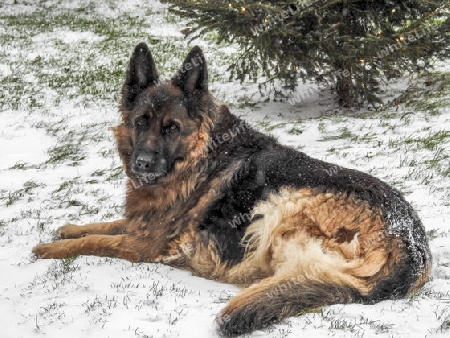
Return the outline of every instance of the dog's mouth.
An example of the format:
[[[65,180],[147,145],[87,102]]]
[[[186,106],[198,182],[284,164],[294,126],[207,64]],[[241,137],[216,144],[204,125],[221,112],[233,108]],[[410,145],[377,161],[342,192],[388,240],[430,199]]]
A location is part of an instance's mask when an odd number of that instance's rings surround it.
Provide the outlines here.
[[[152,184],[156,183],[156,181],[163,177],[166,177],[168,174],[167,170],[162,172],[154,173],[134,173],[134,175],[137,179],[139,181],[140,185],[148,184]]]
[[[178,162],[182,162],[185,158],[179,157],[175,159],[175,160],[169,168],[162,169],[154,172],[144,172],[137,170],[132,169],[133,178],[135,188],[139,188],[145,186],[149,186],[161,184],[165,179],[170,177],[175,170],[175,164]]]

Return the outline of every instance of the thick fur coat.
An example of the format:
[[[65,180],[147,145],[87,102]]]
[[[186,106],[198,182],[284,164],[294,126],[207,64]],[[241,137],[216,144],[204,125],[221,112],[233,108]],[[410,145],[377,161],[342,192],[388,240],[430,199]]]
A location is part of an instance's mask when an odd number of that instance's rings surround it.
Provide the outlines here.
[[[132,55],[123,86],[120,107],[123,122],[114,129],[118,150],[128,178],[124,219],[112,222],[88,224],[84,226],[66,225],[58,230],[62,240],[37,246],[33,249],[39,258],[63,258],[79,255],[111,256],[135,262],[158,262],[185,269],[205,278],[241,285],[244,290],[229,302],[217,318],[218,332],[226,336],[233,336],[264,328],[283,319],[331,304],[357,302],[370,303],[403,297],[417,290],[430,277],[431,257],[423,225],[415,212],[398,191],[376,178],[358,171],[343,168],[313,158],[280,144],[273,138],[258,132],[230,112],[226,106],[216,103],[208,90],[208,72],[202,52],[197,46],[189,53],[180,70],[171,80],[161,81],[151,53],[146,44],[139,44]]]

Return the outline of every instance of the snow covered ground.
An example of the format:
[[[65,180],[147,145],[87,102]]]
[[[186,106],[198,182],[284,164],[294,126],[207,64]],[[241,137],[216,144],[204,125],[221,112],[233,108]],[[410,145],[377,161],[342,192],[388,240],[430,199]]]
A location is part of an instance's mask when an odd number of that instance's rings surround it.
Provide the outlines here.
[[[254,84],[230,83],[226,70],[228,61],[236,57],[236,49],[225,45],[217,46],[211,42],[212,32],[204,38],[189,44],[179,31],[187,26],[167,11],[167,7],[151,0],[114,1],[60,0],[37,1],[31,0],[6,0],[0,3],[0,337],[215,337],[213,318],[240,289],[234,286],[208,281],[160,264],[134,264],[115,259],[92,257],[62,260],[35,260],[30,249],[39,242],[51,240],[57,228],[67,222],[80,224],[120,218],[123,208],[125,180],[110,128],[120,121],[117,109],[118,93],[130,53],[136,44],[143,41],[150,45],[161,74],[170,78],[194,43],[203,47],[209,64],[213,91],[217,98],[230,104],[235,113],[243,116],[261,131],[275,135],[282,142],[318,158],[371,173],[398,187],[417,209],[425,225],[434,257],[432,280],[418,293],[405,300],[387,301],[374,305],[336,305],[286,321],[251,337],[448,337],[450,332],[450,67],[442,64],[429,77],[434,83],[427,87],[422,78],[414,78],[386,88],[386,98],[399,93],[396,88],[407,85],[412,88],[407,102],[396,109],[379,112],[336,114],[327,91],[291,106],[287,101],[265,103]],[[312,82],[297,87],[298,94],[316,86]]]

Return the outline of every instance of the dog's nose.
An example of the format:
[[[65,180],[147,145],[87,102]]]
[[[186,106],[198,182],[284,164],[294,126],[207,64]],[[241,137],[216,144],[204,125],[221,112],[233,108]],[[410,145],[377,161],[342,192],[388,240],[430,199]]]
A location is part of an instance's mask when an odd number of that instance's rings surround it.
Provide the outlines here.
[[[138,170],[144,172],[149,170],[155,163],[155,155],[153,154],[144,154],[137,156],[137,157],[135,161],[135,165]]]

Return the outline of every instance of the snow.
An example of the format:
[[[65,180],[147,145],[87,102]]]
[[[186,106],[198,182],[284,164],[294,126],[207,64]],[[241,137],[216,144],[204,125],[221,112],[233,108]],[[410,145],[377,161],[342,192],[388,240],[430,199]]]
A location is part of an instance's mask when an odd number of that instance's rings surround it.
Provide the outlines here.
[[[16,114],[8,113],[3,113],[0,122],[0,148],[9,150],[7,153],[3,154],[1,163],[0,164],[0,170],[4,170],[6,174],[13,174],[12,172],[8,172],[7,169],[22,161],[25,161],[29,163],[38,164],[46,154],[46,150],[52,143],[52,141],[43,131],[34,129],[29,125],[24,125],[22,120],[21,122]],[[25,139],[32,140],[39,140],[39,142],[24,142]],[[13,179],[10,183],[14,181]]]
[[[54,30],[53,32],[37,34],[31,39],[35,43],[45,43],[48,41],[54,41],[56,38],[67,44],[78,43],[82,41],[91,42],[97,42],[102,40],[103,38],[92,32],[83,32],[63,30]]]
[[[123,211],[125,180],[110,129],[121,120],[117,112],[118,91],[132,47],[142,41],[148,41],[163,77],[170,77],[194,43],[204,48],[212,80],[211,89],[217,98],[230,104],[231,110],[265,133],[272,133],[281,142],[317,158],[373,174],[397,187],[415,207],[429,234],[433,261],[432,279],[419,294],[403,300],[385,301],[373,306],[356,304],[329,306],[318,312],[292,318],[267,330],[255,332],[250,337],[448,337],[450,328],[450,217],[449,137],[433,146],[416,141],[450,130],[450,109],[447,103],[437,115],[402,105],[398,110],[362,116],[353,111],[337,113],[328,88],[318,89],[315,83],[299,84],[296,93],[315,93],[293,105],[286,100],[262,103],[267,97],[261,97],[255,83],[229,82],[225,63],[236,54],[236,46],[217,46],[207,39],[187,43],[179,32],[186,24],[168,15],[166,5],[147,0],[91,2],[87,0],[17,1],[8,0],[0,4],[0,36],[14,36],[0,47],[0,272],[0,317],[2,321],[2,337],[178,337],[216,337],[214,319],[230,298],[239,292],[239,287],[206,280],[160,264],[135,264],[110,258],[80,257],[75,260],[35,260],[30,249],[38,243],[51,240],[56,229],[67,222],[79,224],[120,218]],[[113,38],[88,26],[54,25],[47,27],[9,25],[5,16],[38,15],[49,12],[48,21],[55,20],[60,13],[72,13],[79,10],[91,20],[106,20],[114,23],[116,34]],[[108,77],[91,84],[82,71],[91,72],[97,69],[104,69],[98,76]],[[402,81],[385,89],[387,98],[409,83]],[[442,71],[450,71],[446,62],[437,66]],[[108,74],[108,70],[120,72],[120,79]],[[60,85],[52,85],[51,80],[64,77]],[[132,27],[133,18],[145,22]],[[259,102],[256,107],[240,103]]]

